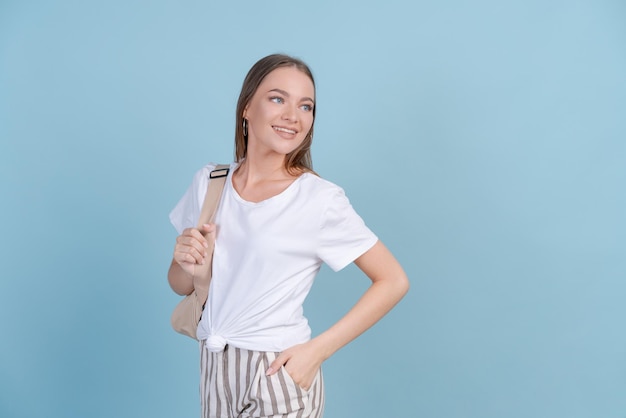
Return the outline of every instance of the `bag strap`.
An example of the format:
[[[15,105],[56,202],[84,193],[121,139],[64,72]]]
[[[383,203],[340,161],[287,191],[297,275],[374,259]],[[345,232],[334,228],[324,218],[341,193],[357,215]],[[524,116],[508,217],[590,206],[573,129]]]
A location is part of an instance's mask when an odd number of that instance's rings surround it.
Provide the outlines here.
[[[206,193],[198,223],[198,229],[204,224],[214,220],[215,215],[230,167],[229,165],[218,165],[210,174]],[[203,305],[207,299],[208,292],[211,276],[212,254],[214,246],[214,241],[210,241],[208,251],[212,252],[208,262],[204,265],[197,265],[193,276],[194,292]]]
[[[212,222],[214,220],[216,212],[229,170],[230,166],[226,164],[221,164],[216,166],[214,170],[211,171],[207,190],[199,218],[198,223],[198,227],[200,227],[204,224]]]

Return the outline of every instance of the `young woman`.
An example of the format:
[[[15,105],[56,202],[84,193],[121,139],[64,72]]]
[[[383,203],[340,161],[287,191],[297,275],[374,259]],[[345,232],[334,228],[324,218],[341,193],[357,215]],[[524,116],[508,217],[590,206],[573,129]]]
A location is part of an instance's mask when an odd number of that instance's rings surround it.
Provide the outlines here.
[[[216,237],[209,294],[197,332],[201,351],[201,404],[203,417],[322,417],[324,398],[321,366],[324,361],[383,317],[408,291],[408,280],[400,264],[357,215],[341,188],[319,177],[312,169],[310,152],[316,108],[314,79],[308,67],[298,59],[278,54],[264,57],[251,68],[243,84],[236,110],[235,153],[236,161],[232,163],[214,223],[196,227],[211,172],[216,164],[209,164],[197,172],[190,187],[169,216],[179,232],[168,277],[172,289],[181,296],[193,292],[192,278],[195,266],[205,262],[208,235]],[[303,302],[323,262],[336,271],[355,263],[373,283],[350,311],[329,329],[313,338],[302,308]]]

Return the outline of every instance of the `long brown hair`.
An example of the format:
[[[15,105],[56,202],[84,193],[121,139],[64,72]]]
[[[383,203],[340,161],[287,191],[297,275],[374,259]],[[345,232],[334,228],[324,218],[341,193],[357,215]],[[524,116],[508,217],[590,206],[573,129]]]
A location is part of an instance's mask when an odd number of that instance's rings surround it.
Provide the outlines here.
[[[235,161],[240,162],[247,156],[247,136],[244,136],[243,123],[243,113],[261,83],[267,75],[277,68],[286,67],[293,67],[301,71],[309,77],[315,89],[315,82],[311,71],[305,63],[299,59],[283,54],[272,54],[261,59],[252,66],[244,80],[237,104],[236,113],[235,144]],[[301,144],[293,151],[285,156],[285,169],[291,174],[296,174],[300,172],[312,172],[312,161],[310,149],[312,143],[313,131],[313,125],[312,125],[310,130]],[[313,107],[313,124],[315,119],[316,104]]]

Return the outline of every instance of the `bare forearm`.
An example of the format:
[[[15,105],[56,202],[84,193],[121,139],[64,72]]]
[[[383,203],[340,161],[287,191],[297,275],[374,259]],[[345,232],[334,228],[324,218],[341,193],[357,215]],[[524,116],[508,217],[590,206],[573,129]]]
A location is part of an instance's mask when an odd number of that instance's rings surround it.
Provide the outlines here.
[[[334,325],[314,339],[325,359],[329,357],[339,349],[353,340],[377,322],[395,306],[407,292],[409,287],[409,281],[403,269],[399,263],[382,242],[378,241],[373,247],[354,262],[370,279],[372,284],[350,311]]]
[[[408,290],[408,281],[404,275],[397,279],[377,282],[373,283],[349,312],[329,329],[315,338],[325,358],[329,357],[341,348],[356,338],[376,323],[396,305]]]
[[[283,364],[294,380],[304,388],[310,387],[316,372],[324,361],[341,348],[353,340],[373,325],[392,309],[408,291],[409,283],[404,271],[398,262],[379,240],[371,249],[357,259],[355,263],[371,280],[372,284],[350,311],[334,325],[318,336],[306,343],[296,345],[285,350],[275,359],[267,370],[267,374],[274,374]]]
[[[180,265],[176,261],[172,261],[168,273],[168,281],[173,291],[180,295],[187,295],[191,293],[194,289],[192,277],[184,271]]]

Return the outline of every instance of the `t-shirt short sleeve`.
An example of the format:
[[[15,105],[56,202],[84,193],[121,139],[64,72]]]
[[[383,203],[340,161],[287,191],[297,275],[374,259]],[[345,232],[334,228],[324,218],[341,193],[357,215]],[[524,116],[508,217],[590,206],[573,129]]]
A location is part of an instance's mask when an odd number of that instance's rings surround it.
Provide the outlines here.
[[[328,204],[323,216],[321,227],[321,242],[318,250],[320,259],[335,271],[341,270],[371,248],[378,240],[377,236],[366,226],[363,220],[355,211],[341,188],[337,187],[331,192]]]
[[[214,169],[215,164],[209,164],[196,172],[191,184],[169,215],[170,221],[180,235],[185,228],[196,227],[200,215],[208,184],[209,173]]]

